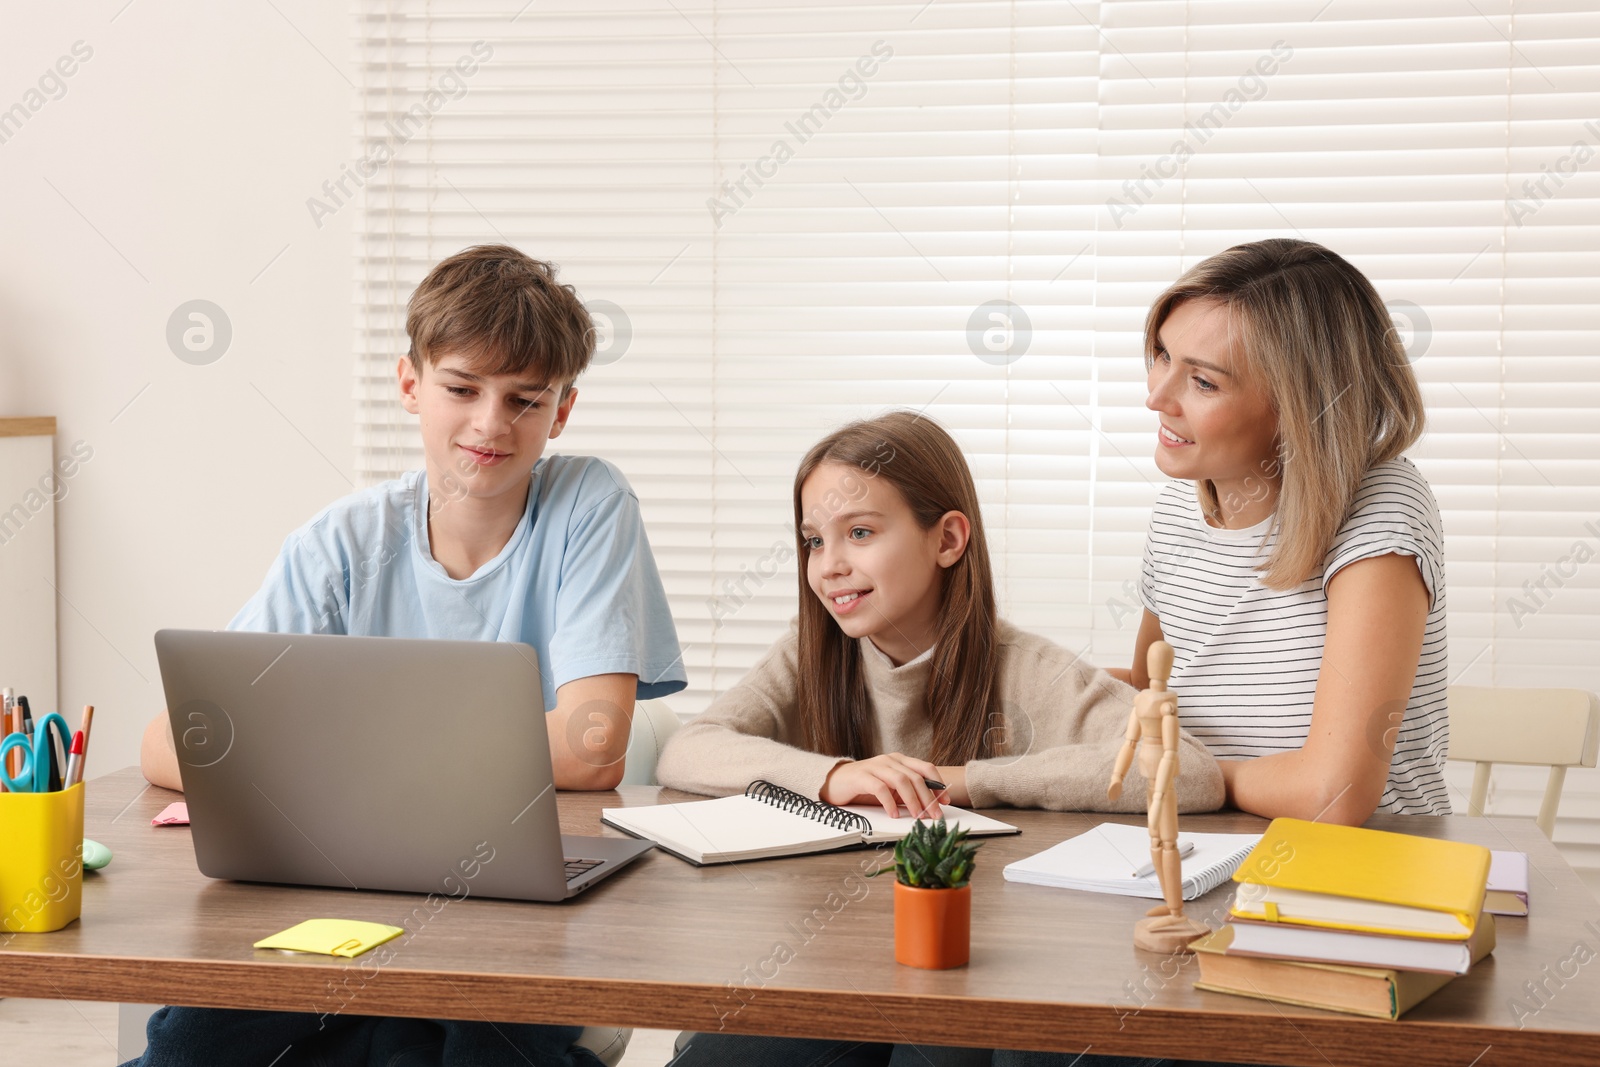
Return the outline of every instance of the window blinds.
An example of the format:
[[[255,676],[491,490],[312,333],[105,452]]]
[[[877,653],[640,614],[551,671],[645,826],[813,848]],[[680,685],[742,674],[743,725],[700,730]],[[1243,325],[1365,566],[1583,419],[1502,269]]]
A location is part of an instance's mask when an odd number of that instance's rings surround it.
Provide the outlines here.
[[[797,602],[789,483],[803,450],[842,421],[899,406],[927,411],[962,442],[979,483],[1004,614],[1110,665],[1126,665],[1139,615],[1133,590],[1151,502],[1160,485],[1139,352],[1144,309],[1164,286],[1203,257],[1244,240],[1291,234],[1328,244],[1369,274],[1394,311],[1428,401],[1429,433],[1412,454],[1436,490],[1447,534],[1452,676],[1464,684],[1600,686],[1600,430],[1600,252],[1600,14],[1563,3],[1175,2],[1148,0],[800,4],[663,0],[545,2],[489,14],[457,4],[364,0],[357,30],[363,85],[353,175],[360,178],[358,450],[369,481],[421,464],[415,431],[394,400],[393,363],[404,350],[404,300],[431,263],[472,243],[503,240],[556,263],[598,314],[603,342],[560,448],[613,459],[637,489],[674,611],[692,682],[673,707],[693,713],[736,679],[785,628]],[[1600,786],[1573,775],[1562,827],[1600,844]]]

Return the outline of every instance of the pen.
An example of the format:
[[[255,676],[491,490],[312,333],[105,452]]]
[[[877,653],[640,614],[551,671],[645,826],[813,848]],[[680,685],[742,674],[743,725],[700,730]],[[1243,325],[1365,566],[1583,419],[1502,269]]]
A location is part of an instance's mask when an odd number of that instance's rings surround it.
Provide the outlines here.
[[[85,744],[84,733],[80,730],[75,734],[68,759],[66,781],[64,788],[68,788],[79,783],[81,779],[83,767],[83,755]]]
[[[949,787],[945,784],[935,780],[924,778],[924,784],[930,789],[936,791],[943,791]]]
[[[1151,876],[1155,874],[1155,868],[1153,864],[1145,864],[1135,870],[1131,876],[1133,878],[1142,878]],[[1194,852],[1195,846],[1192,841],[1180,840],[1177,848],[1180,858],[1188,856]]]

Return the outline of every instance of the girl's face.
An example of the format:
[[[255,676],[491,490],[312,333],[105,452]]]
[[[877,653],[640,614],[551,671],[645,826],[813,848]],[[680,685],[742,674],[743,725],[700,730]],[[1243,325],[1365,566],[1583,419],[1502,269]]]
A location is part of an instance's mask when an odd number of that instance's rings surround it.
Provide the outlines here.
[[[1158,331],[1156,352],[1148,373],[1146,406],[1160,415],[1155,458],[1158,468],[1169,477],[1193,481],[1212,480],[1222,500],[1244,500],[1265,508],[1224,508],[1234,512],[1262,510],[1260,515],[1238,514],[1238,525],[1250,525],[1271,513],[1278,482],[1277,419],[1266,391],[1243,375],[1240,355],[1234,339],[1230,309],[1218,302],[1193,298],[1174,308]]]
[[[960,559],[970,532],[967,517],[958,511],[947,512],[931,529],[922,529],[898,489],[884,479],[841,463],[823,463],[802,483],[802,536],[808,541],[807,576],[809,586],[845,634],[853,638],[867,637],[898,666],[934,645],[942,597],[942,571]]]

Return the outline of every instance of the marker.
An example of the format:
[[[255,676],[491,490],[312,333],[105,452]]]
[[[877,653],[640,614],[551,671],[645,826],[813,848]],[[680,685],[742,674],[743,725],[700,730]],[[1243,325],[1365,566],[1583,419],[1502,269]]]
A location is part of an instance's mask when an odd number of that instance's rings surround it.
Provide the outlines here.
[[[1135,878],[1143,878],[1153,876],[1155,872],[1154,864],[1145,864],[1134,871],[1130,877]],[[1180,840],[1177,847],[1180,858],[1189,856],[1194,852],[1195,848],[1193,841]]]
[[[91,737],[91,731],[94,709],[93,705],[85,705],[80,725],[80,732],[83,738],[83,747],[81,764],[86,763],[87,751]],[[80,773],[79,780],[81,781],[84,768],[80,765]]]
[[[64,789],[80,783],[83,767],[83,756],[85,744],[85,738],[83,733],[80,729],[74,736],[70,754],[68,758],[66,782]]]

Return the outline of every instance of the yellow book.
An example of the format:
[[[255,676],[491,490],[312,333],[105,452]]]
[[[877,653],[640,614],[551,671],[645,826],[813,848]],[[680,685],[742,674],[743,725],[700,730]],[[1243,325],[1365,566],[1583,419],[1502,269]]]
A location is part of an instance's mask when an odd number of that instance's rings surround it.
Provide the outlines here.
[[[1261,840],[1232,877],[1239,884],[1231,914],[1242,919],[1402,936],[1465,940],[1472,935],[1483,904],[1491,856],[1488,848],[1464,843],[1365,829],[1282,818],[1274,820]]]

